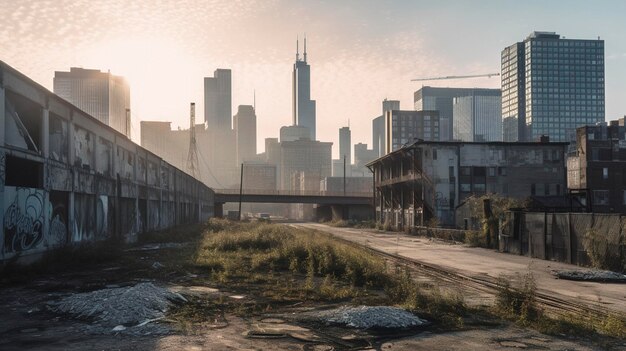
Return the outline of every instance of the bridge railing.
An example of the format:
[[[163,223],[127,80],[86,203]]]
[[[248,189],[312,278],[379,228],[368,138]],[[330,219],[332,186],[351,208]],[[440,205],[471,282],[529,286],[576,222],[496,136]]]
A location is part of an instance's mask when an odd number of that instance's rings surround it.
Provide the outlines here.
[[[275,190],[253,189],[243,189],[242,191],[243,195],[272,195],[295,196],[322,196],[343,197],[341,196],[350,197],[373,197],[373,192],[353,192],[333,191],[310,191],[288,190]],[[213,189],[216,194],[233,195],[237,195],[240,193],[239,189]]]

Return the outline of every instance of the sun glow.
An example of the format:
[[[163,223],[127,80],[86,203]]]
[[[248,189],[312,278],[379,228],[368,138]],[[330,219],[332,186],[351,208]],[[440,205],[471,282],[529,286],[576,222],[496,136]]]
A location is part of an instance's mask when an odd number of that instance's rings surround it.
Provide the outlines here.
[[[140,37],[118,38],[94,44],[91,50],[86,51],[83,57],[77,60],[85,68],[99,69],[103,71],[109,71],[113,74],[125,77],[129,83],[131,90],[132,129],[133,139],[139,137],[139,120],[163,120],[174,121],[174,125],[181,125],[185,127],[185,116],[177,116],[177,112],[181,110],[181,106],[175,105],[177,101],[198,101],[202,98],[193,94],[201,91],[201,82],[194,78],[202,75],[202,66],[186,53],[186,49],[175,42],[166,38],[146,37]],[[141,105],[137,104],[140,100]]]

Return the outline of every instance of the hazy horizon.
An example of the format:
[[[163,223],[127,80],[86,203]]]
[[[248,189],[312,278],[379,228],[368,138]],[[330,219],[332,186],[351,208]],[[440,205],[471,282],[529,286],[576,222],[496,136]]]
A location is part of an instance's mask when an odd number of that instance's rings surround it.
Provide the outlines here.
[[[306,33],[312,80],[312,98],[317,101],[318,140],[334,142],[333,155],[338,155],[338,129],[350,123],[353,144],[363,142],[371,146],[371,120],[381,113],[381,102],[384,98],[400,100],[402,109],[413,109],[413,94],[422,84],[410,82],[411,78],[500,72],[500,52],[504,47],[523,40],[533,30],[554,31],[568,38],[594,39],[599,36],[606,41],[606,121],[626,115],[626,102],[619,98],[626,95],[626,41],[622,15],[626,13],[626,3],[618,1],[555,1],[545,4],[539,1],[390,1],[374,2],[348,1],[340,3],[325,1],[312,3],[301,1],[175,1],[25,1],[0,0],[8,24],[0,28],[0,59],[51,90],[54,70],[67,71],[71,66],[103,70],[127,77],[131,86],[133,139],[139,143],[139,120],[171,121],[173,127],[188,127],[188,102],[196,102],[198,111],[203,111],[203,77],[211,76],[216,68],[231,68],[233,79],[233,115],[239,105],[251,105],[256,89],[258,153],[262,151],[265,138],[278,136],[280,126],[291,124],[291,71],[295,56],[296,37]],[[422,82],[430,86],[500,88],[500,77],[491,78]]]

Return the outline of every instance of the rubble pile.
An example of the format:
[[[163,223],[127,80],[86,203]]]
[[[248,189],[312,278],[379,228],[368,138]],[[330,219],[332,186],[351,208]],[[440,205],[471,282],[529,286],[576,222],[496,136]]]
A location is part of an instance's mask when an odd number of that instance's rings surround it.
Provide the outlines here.
[[[54,312],[68,314],[77,319],[93,319],[96,325],[106,330],[119,331],[125,330],[129,327],[144,327],[153,321],[163,318],[165,313],[173,302],[186,302],[185,298],[181,295],[149,283],[140,283],[134,286],[104,289],[86,293],[74,294],[57,301],[48,302],[48,307]]]
[[[333,324],[362,329],[403,329],[421,326],[427,324],[428,322],[403,309],[385,306],[366,306],[352,307],[344,306],[336,309],[319,312],[317,312],[317,317],[328,324]]]
[[[583,281],[608,282],[615,282],[626,283],[626,275],[620,273],[609,271],[602,271],[594,270],[580,271],[577,270],[573,271],[554,271],[553,273],[560,279]]]

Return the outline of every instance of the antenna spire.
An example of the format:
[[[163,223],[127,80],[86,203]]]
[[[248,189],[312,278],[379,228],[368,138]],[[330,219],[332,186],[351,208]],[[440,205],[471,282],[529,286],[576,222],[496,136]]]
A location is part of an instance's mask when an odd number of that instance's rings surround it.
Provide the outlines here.
[[[299,59],[299,39],[297,35],[297,46],[296,57],[296,61],[300,60]]]
[[[304,33],[304,62],[306,62],[306,33]]]
[[[253,108],[255,112],[256,110],[256,91],[254,88],[253,93]]]

